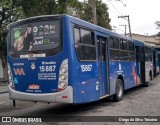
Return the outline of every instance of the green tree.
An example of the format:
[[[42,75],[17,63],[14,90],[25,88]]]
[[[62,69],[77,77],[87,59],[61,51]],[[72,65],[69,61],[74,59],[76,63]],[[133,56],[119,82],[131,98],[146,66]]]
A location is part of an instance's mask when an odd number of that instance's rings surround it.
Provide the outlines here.
[[[111,29],[111,25],[109,24],[111,20],[110,20],[109,16],[108,9],[107,5],[100,0],[101,1],[97,1],[97,23],[98,25],[108,29]]]
[[[160,37],[160,32],[159,33],[158,31],[157,36]]]
[[[7,30],[7,26],[8,24],[17,20],[22,17],[21,14],[20,8],[15,7],[15,5],[14,0],[1,0],[0,3],[0,59],[2,60],[3,76],[4,80],[8,79],[7,78],[6,73],[7,75],[6,70],[7,63],[6,60],[6,44]]]
[[[91,7],[91,14],[92,12],[91,16],[92,14],[91,22],[95,24],[97,24],[97,8],[96,3],[97,5],[97,0],[88,0],[88,3]]]
[[[78,4],[79,3],[78,0],[14,0],[16,1],[16,5],[20,7],[22,7],[23,12],[26,17],[39,16],[43,15],[60,14],[66,14],[70,12],[71,11],[75,11]]]
[[[45,15],[49,15],[54,13],[57,12],[57,5],[55,0],[15,0],[16,6],[18,7],[22,7],[23,12],[24,16],[28,18],[29,17],[36,16]]]
[[[156,21],[155,24],[157,25],[157,29],[160,29],[160,21]],[[160,32],[159,33],[158,31],[157,36],[160,37]]]
[[[15,2],[17,6],[21,6],[24,14],[27,17],[38,16],[42,15],[61,14],[68,14],[83,19],[92,23],[94,23],[93,18],[93,13],[97,12],[96,13],[97,17],[97,25],[110,29],[111,29],[111,26],[109,24],[110,20],[109,18],[108,9],[107,5],[100,0],[94,0],[96,2],[96,10],[97,11],[93,10],[91,6],[95,4],[92,4],[93,1],[91,0],[88,1],[88,3],[79,1],[80,0],[14,0],[17,2]]]
[[[96,0],[96,11],[97,21],[97,25],[98,25],[105,28],[110,29],[111,29],[109,16],[108,9],[107,5],[100,0]],[[92,9],[92,7],[90,3],[83,2],[83,8],[82,13],[80,17],[81,18],[89,22],[93,23],[92,14],[93,16],[92,12],[93,14]]]

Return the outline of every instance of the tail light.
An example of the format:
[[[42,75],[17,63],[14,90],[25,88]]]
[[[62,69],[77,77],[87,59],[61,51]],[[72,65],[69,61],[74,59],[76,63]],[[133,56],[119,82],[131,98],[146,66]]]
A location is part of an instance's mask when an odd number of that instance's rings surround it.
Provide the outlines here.
[[[60,67],[59,76],[58,87],[58,91],[62,91],[67,88],[68,84],[68,59],[67,59],[63,61]]]
[[[9,65],[8,63],[8,74],[9,86],[13,89],[15,89],[13,78],[10,66]]]

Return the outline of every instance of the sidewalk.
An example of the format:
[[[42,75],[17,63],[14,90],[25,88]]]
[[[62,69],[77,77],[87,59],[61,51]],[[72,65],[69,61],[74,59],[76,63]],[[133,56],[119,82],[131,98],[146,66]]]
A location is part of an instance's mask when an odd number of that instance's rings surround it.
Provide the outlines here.
[[[5,81],[0,80],[0,94],[5,93],[9,92],[8,91],[8,83]]]

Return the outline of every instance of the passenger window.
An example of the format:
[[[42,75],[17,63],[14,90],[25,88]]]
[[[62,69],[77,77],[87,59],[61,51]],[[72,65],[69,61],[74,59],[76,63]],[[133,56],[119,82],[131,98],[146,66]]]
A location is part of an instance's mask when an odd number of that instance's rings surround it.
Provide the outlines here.
[[[119,39],[115,37],[111,37],[109,38],[110,52],[110,59],[113,61],[119,61]]]
[[[121,49],[124,50],[128,50],[128,48],[127,45],[128,47],[127,43],[129,43],[125,40],[122,40],[121,38]]]
[[[135,59],[134,45],[131,41],[128,41],[128,45],[129,57],[129,61],[134,61]]]
[[[74,39],[75,43],[80,43],[80,33],[78,28],[74,28]]]
[[[114,41],[112,37],[110,37],[109,42],[109,46],[110,48],[114,48],[114,44],[113,41]]]
[[[114,40],[114,47],[115,49],[119,49],[119,39],[115,37]]]
[[[92,36],[93,37],[94,36],[90,34],[92,33],[89,31],[84,29],[80,29],[81,41],[82,44],[94,45],[94,43],[93,38],[90,37]]]
[[[74,34],[75,46],[77,55],[79,60],[82,61],[92,61],[94,60],[95,62],[96,58],[96,51],[94,43],[94,33],[88,30],[80,28],[74,28]]]

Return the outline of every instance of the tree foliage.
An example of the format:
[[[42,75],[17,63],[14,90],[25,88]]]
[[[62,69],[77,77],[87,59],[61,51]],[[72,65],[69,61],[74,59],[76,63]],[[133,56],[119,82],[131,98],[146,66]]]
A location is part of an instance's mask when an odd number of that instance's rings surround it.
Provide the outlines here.
[[[46,15],[59,14],[68,14],[85,20],[89,22],[93,23],[92,16],[92,10],[91,5],[92,0],[89,0],[89,3],[77,0],[1,0],[0,3],[0,57],[2,61],[3,69],[4,70],[5,70],[6,66],[6,42],[7,26],[8,24],[18,20],[22,18],[26,18],[34,16]],[[111,29],[111,27],[109,23],[110,21],[108,12],[108,8],[106,4],[101,1],[103,0],[94,0],[96,3],[96,12],[95,10],[97,17],[97,25],[110,29]],[[4,72],[4,74],[6,74],[5,71]],[[4,76],[5,78],[7,77],[5,76]]]
[[[21,7],[22,7],[23,13],[25,17],[30,17],[34,16],[47,15],[54,14],[52,13],[56,12],[56,4],[55,0],[15,0],[15,2],[16,6]]]
[[[157,36],[160,37],[160,32],[159,33],[158,31]]]
[[[17,6],[22,7],[23,12],[26,17],[38,16],[43,15],[60,14],[64,14],[68,13],[68,12],[70,8],[74,8],[74,10],[77,6],[79,2],[77,1],[79,0],[14,0],[17,2],[15,2]]]
[[[0,59],[2,60],[3,74],[4,79],[8,79],[6,77],[6,42],[7,30],[7,26],[8,24],[18,20],[18,19],[22,17],[21,12],[22,12],[20,8],[15,6],[15,4],[14,0],[1,0],[0,3]]]
[[[111,29],[111,27],[109,23],[110,23],[109,15],[108,10],[108,6],[100,0],[97,0],[96,3],[96,9],[97,21],[97,25],[101,26],[102,27],[109,29]],[[81,18],[89,22],[93,23],[92,18],[92,9],[90,4],[88,3],[83,2],[83,6],[81,16],[80,14],[80,18]]]
[[[160,29],[160,21],[156,21],[155,24],[157,25],[157,29]],[[157,36],[160,37],[160,32],[159,33],[158,31]]]
[[[27,17],[38,16],[43,15],[60,14],[67,14],[78,17],[87,21],[93,23],[92,18],[92,12],[91,3],[81,2],[77,0],[15,0],[15,2],[17,6],[21,6],[24,14]],[[109,24],[110,20],[109,18],[108,9],[107,5],[100,0],[95,0],[96,2],[97,25],[110,29],[111,29],[111,26]],[[89,0],[89,2],[91,1],[92,3],[92,0]]]

